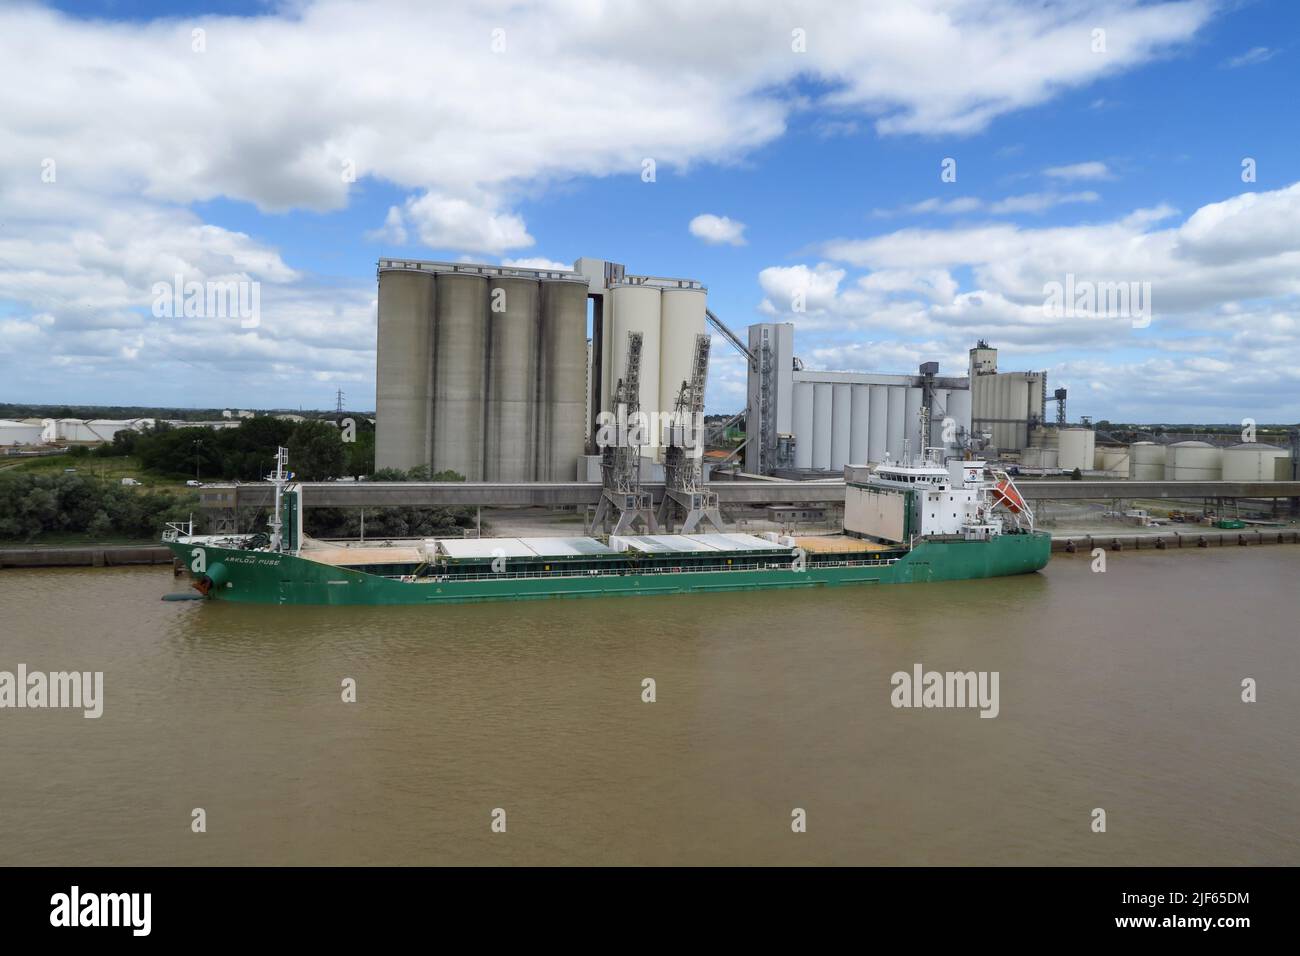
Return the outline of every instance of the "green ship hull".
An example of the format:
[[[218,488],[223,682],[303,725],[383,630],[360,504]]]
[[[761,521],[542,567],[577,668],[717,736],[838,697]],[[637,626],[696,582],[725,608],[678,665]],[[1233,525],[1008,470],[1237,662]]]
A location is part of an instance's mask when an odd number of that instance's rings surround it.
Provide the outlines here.
[[[246,603],[294,605],[401,605],[738,591],[777,588],[809,588],[864,584],[916,583],[975,579],[1031,573],[1043,568],[1050,558],[1050,536],[1040,532],[998,535],[986,540],[922,539],[912,549],[882,554],[879,558],[844,560],[829,555],[802,562],[772,562],[731,569],[685,570],[670,559],[644,560],[596,572],[553,570],[543,572],[429,576],[421,577],[391,568],[367,570],[334,566],[285,552],[231,549],[183,541],[166,542],[198,587],[210,599]]]

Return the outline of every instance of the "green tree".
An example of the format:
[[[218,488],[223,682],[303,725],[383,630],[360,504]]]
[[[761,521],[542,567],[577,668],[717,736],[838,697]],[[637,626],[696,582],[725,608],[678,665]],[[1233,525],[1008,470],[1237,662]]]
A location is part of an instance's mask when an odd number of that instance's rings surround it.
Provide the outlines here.
[[[300,480],[317,481],[337,477],[343,473],[346,461],[346,452],[338,428],[326,422],[310,420],[298,423],[289,440],[288,447],[291,469]]]

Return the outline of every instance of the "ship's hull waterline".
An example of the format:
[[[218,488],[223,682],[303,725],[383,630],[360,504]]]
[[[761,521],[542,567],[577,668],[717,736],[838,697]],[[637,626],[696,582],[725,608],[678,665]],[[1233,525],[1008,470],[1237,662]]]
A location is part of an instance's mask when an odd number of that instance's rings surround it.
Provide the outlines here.
[[[1050,536],[1041,532],[998,535],[986,540],[921,540],[913,549],[883,560],[834,563],[770,562],[756,568],[699,571],[675,569],[667,562],[645,562],[643,566],[620,573],[560,573],[521,576],[510,573],[464,578],[428,576],[409,579],[330,565],[287,553],[223,548],[176,540],[167,544],[197,584],[203,585],[209,599],[245,603],[295,605],[401,605],[720,592],[782,588],[809,588],[861,584],[917,583],[988,578],[1036,572],[1046,565],[1050,556]]]

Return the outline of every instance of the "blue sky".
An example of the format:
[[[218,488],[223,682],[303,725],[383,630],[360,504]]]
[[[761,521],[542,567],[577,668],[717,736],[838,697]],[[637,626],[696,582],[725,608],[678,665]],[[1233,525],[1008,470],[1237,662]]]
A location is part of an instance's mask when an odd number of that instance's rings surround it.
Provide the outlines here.
[[[0,139],[8,141],[0,167],[0,401],[328,407],[341,387],[354,407],[373,407],[374,265],[380,255],[483,261],[614,258],[637,272],[695,277],[709,285],[711,308],[736,329],[758,320],[795,321],[796,350],[810,367],[904,372],[931,358],[956,374],[976,336],[1000,346],[1003,368],[1048,369],[1050,384],[1069,387],[1072,413],[1139,421],[1300,420],[1300,172],[1296,6],[1285,2],[1021,3],[999,0],[879,4],[870,17],[833,3],[754,5],[522,3],[368,5],[332,0],[291,5],[74,3],[0,9]],[[260,321],[152,316],[152,287],[175,277],[260,282]],[[1082,281],[1151,283],[1151,324],[1123,316],[1044,316],[1044,284],[1070,274]],[[744,366],[718,340],[708,397],[711,412],[743,405]],[[703,214],[744,224],[736,242],[707,241],[689,228]],[[943,159],[956,160],[956,182],[940,181]],[[641,178],[645,157],[656,160],[655,182]],[[792,30],[804,30],[805,51],[792,50]],[[1254,160],[1255,181],[1243,181],[1243,159]],[[58,178],[41,180],[45,161],[54,160]]]

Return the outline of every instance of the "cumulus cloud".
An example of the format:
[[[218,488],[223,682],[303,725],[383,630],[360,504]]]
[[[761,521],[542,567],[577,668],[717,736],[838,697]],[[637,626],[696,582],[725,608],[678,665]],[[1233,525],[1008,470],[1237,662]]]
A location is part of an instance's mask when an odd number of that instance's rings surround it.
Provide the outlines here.
[[[572,264],[549,259],[542,257],[527,257],[523,258],[507,258],[502,260],[502,266],[542,270],[565,271],[572,271]]]
[[[1112,178],[1112,174],[1105,162],[1097,161],[1088,161],[1069,165],[1050,167],[1044,170],[1044,174],[1052,178],[1064,180],[1104,180]]]
[[[739,246],[745,244],[744,236],[745,224],[726,217],[709,214],[702,214],[693,218],[689,224],[689,233],[707,243],[715,245],[726,244]]]
[[[1269,192],[1245,193],[1203,206],[1178,222],[1169,208],[1141,209],[1111,222],[1040,228],[994,223],[944,229],[903,229],[871,238],[835,240],[822,245],[823,263],[768,268],[759,273],[763,313],[821,333],[821,350],[841,367],[862,367],[867,355],[883,354],[879,348],[859,349],[862,340],[924,346],[930,357],[962,367],[964,351],[978,337],[986,337],[1025,362],[1064,349],[1088,359],[1057,364],[1057,375],[1079,376],[1068,381],[1142,381],[1141,394],[1103,407],[1133,411],[1134,403],[1162,402],[1230,419],[1229,408],[1249,408],[1255,416],[1295,418],[1300,412],[1300,236],[1300,183]],[[1043,309],[1048,283],[1077,282],[1149,283],[1154,315],[1150,328],[1134,327],[1131,316],[1108,316],[1099,308],[1062,317]],[[808,289],[809,309],[801,312],[791,307],[791,289]],[[1125,356],[1108,364],[1105,352]],[[1136,360],[1124,353],[1147,353]],[[867,270],[853,278],[850,269]]]
[[[1025,0],[891,0],[874,5],[872,17],[849,15],[836,0],[816,0],[791,11],[733,0],[712,4],[593,4],[585,0],[530,0],[475,4],[302,0],[253,17],[206,15],[117,22],[72,16],[33,4],[0,5],[0,182],[8,185],[0,244],[0,294],[17,335],[58,367],[119,376],[125,348],[137,367],[156,357],[182,390],[195,369],[220,369],[230,383],[252,375],[260,389],[324,375],[362,380],[373,361],[373,277],[342,283],[298,271],[259,238],[207,224],[192,208],[218,199],[245,202],[265,212],[342,210],[360,182],[395,188],[400,196],[368,235],[373,242],[432,247],[449,255],[503,255],[535,245],[518,205],[553,184],[577,177],[639,174],[647,157],[663,172],[737,161],[782,135],[793,110],[819,109],[848,133],[861,125],[879,135],[975,133],[1000,116],[1150,62],[1194,38],[1213,13],[1210,0],[1089,0],[1066,10]],[[252,331],[156,324],[146,313],[149,286],[177,271],[263,282],[263,327]],[[1103,16],[1110,33],[1106,57],[1090,52],[1090,28]],[[806,53],[791,48],[792,22],[806,32]],[[57,168],[56,182],[41,182],[46,160]]]

